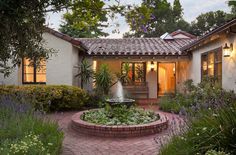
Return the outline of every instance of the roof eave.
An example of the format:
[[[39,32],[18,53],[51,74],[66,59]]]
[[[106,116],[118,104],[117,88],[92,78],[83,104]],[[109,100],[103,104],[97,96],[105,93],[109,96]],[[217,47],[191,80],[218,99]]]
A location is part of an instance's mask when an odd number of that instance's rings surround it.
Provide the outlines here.
[[[45,31],[57,37],[70,43],[74,46],[78,48],[82,51],[84,52],[88,50],[86,46],[80,41],[73,38],[65,34],[59,32],[48,27],[45,27]]]
[[[226,30],[235,25],[236,25],[236,18],[233,19],[225,24],[213,30],[205,35],[201,37],[197,40],[179,49],[182,51],[191,51],[191,47],[192,49],[195,45],[196,46],[207,39],[213,35],[217,34]]]

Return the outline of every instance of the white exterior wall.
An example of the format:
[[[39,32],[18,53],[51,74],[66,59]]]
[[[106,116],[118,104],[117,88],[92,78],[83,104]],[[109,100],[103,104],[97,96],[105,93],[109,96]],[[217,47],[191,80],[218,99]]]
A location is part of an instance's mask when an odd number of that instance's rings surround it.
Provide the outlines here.
[[[46,66],[46,84],[49,85],[71,85],[75,84],[75,80],[73,83],[74,75],[73,70],[73,66],[78,62],[74,59],[79,58],[76,54],[76,50],[72,45],[72,44],[57,37],[49,33],[45,33],[44,32],[43,37],[46,41],[46,43],[45,47],[49,48],[53,48],[57,53],[52,55],[47,61]]]
[[[233,43],[234,49],[231,55],[231,57],[223,57],[222,55],[222,87],[225,89],[230,90],[234,90],[236,93],[236,35],[232,35],[224,36],[222,34],[221,38],[205,45],[193,51],[193,53],[190,70],[190,78],[193,79],[194,83],[196,84],[200,82],[201,82],[201,54],[218,48],[223,48],[221,47],[225,45],[226,42],[229,46],[230,43]]]
[[[79,53],[78,48],[74,47],[73,46],[72,53],[72,85],[75,86],[80,86],[80,82],[79,77],[74,77],[79,73],[79,69],[78,67],[80,62],[79,61]]]
[[[54,49],[56,53],[51,56],[47,61],[46,66],[46,84],[49,85],[73,85],[78,86],[79,84],[79,79],[74,77],[78,72],[78,69],[73,66],[78,66],[79,60],[79,53],[78,48],[75,47],[70,43],[49,33],[45,33],[44,32],[43,37],[45,41],[45,47]],[[11,85],[22,85],[22,67],[16,67],[14,71],[10,76],[5,78],[1,73],[0,75],[0,84]]]

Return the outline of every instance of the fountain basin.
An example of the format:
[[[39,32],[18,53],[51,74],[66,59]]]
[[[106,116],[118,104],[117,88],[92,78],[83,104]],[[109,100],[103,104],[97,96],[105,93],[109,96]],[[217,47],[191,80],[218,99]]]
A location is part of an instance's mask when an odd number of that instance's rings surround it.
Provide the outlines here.
[[[119,126],[115,125],[111,126],[105,125],[100,125],[92,123],[87,122],[81,119],[81,118],[83,114],[84,113],[89,111],[82,111],[77,113],[72,116],[72,128],[80,133],[81,133],[94,136],[107,137],[121,138],[130,137],[136,137],[149,135],[159,133],[168,128],[168,118],[164,115],[160,113],[155,114],[159,114],[160,118],[159,120],[149,123],[145,124],[133,125],[121,125]]]
[[[126,98],[122,100],[121,100],[117,98],[113,98],[111,99],[107,99],[106,101],[110,106],[123,105],[127,105],[125,106],[129,107],[134,104],[135,100]]]

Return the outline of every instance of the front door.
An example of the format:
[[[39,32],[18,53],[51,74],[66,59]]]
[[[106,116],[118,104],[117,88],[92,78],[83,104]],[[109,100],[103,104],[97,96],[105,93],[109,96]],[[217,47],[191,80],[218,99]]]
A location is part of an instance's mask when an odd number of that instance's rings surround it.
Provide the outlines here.
[[[175,63],[171,63],[161,62],[162,63],[158,63],[158,85],[157,83],[158,91],[158,96],[162,96],[169,93],[175,93],[176,87],[176,74],[175,76],[176,69],[176,65]]]

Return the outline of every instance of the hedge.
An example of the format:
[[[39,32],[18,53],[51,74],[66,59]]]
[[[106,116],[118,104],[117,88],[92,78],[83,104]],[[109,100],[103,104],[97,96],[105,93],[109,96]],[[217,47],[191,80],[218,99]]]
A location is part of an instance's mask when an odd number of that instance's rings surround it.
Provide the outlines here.
[[[18,100],[23,98],[29,102],[33,104],[34,108],[37,110],[42,110],[46,112],[54,111],[75,110],[81,109],[86,103],[89,99],[89,95],[83,90],[78,87],[73,86],[57,85],[28,85],[26,86],[0,86],[0,95],[13,95],[18,97]]]

